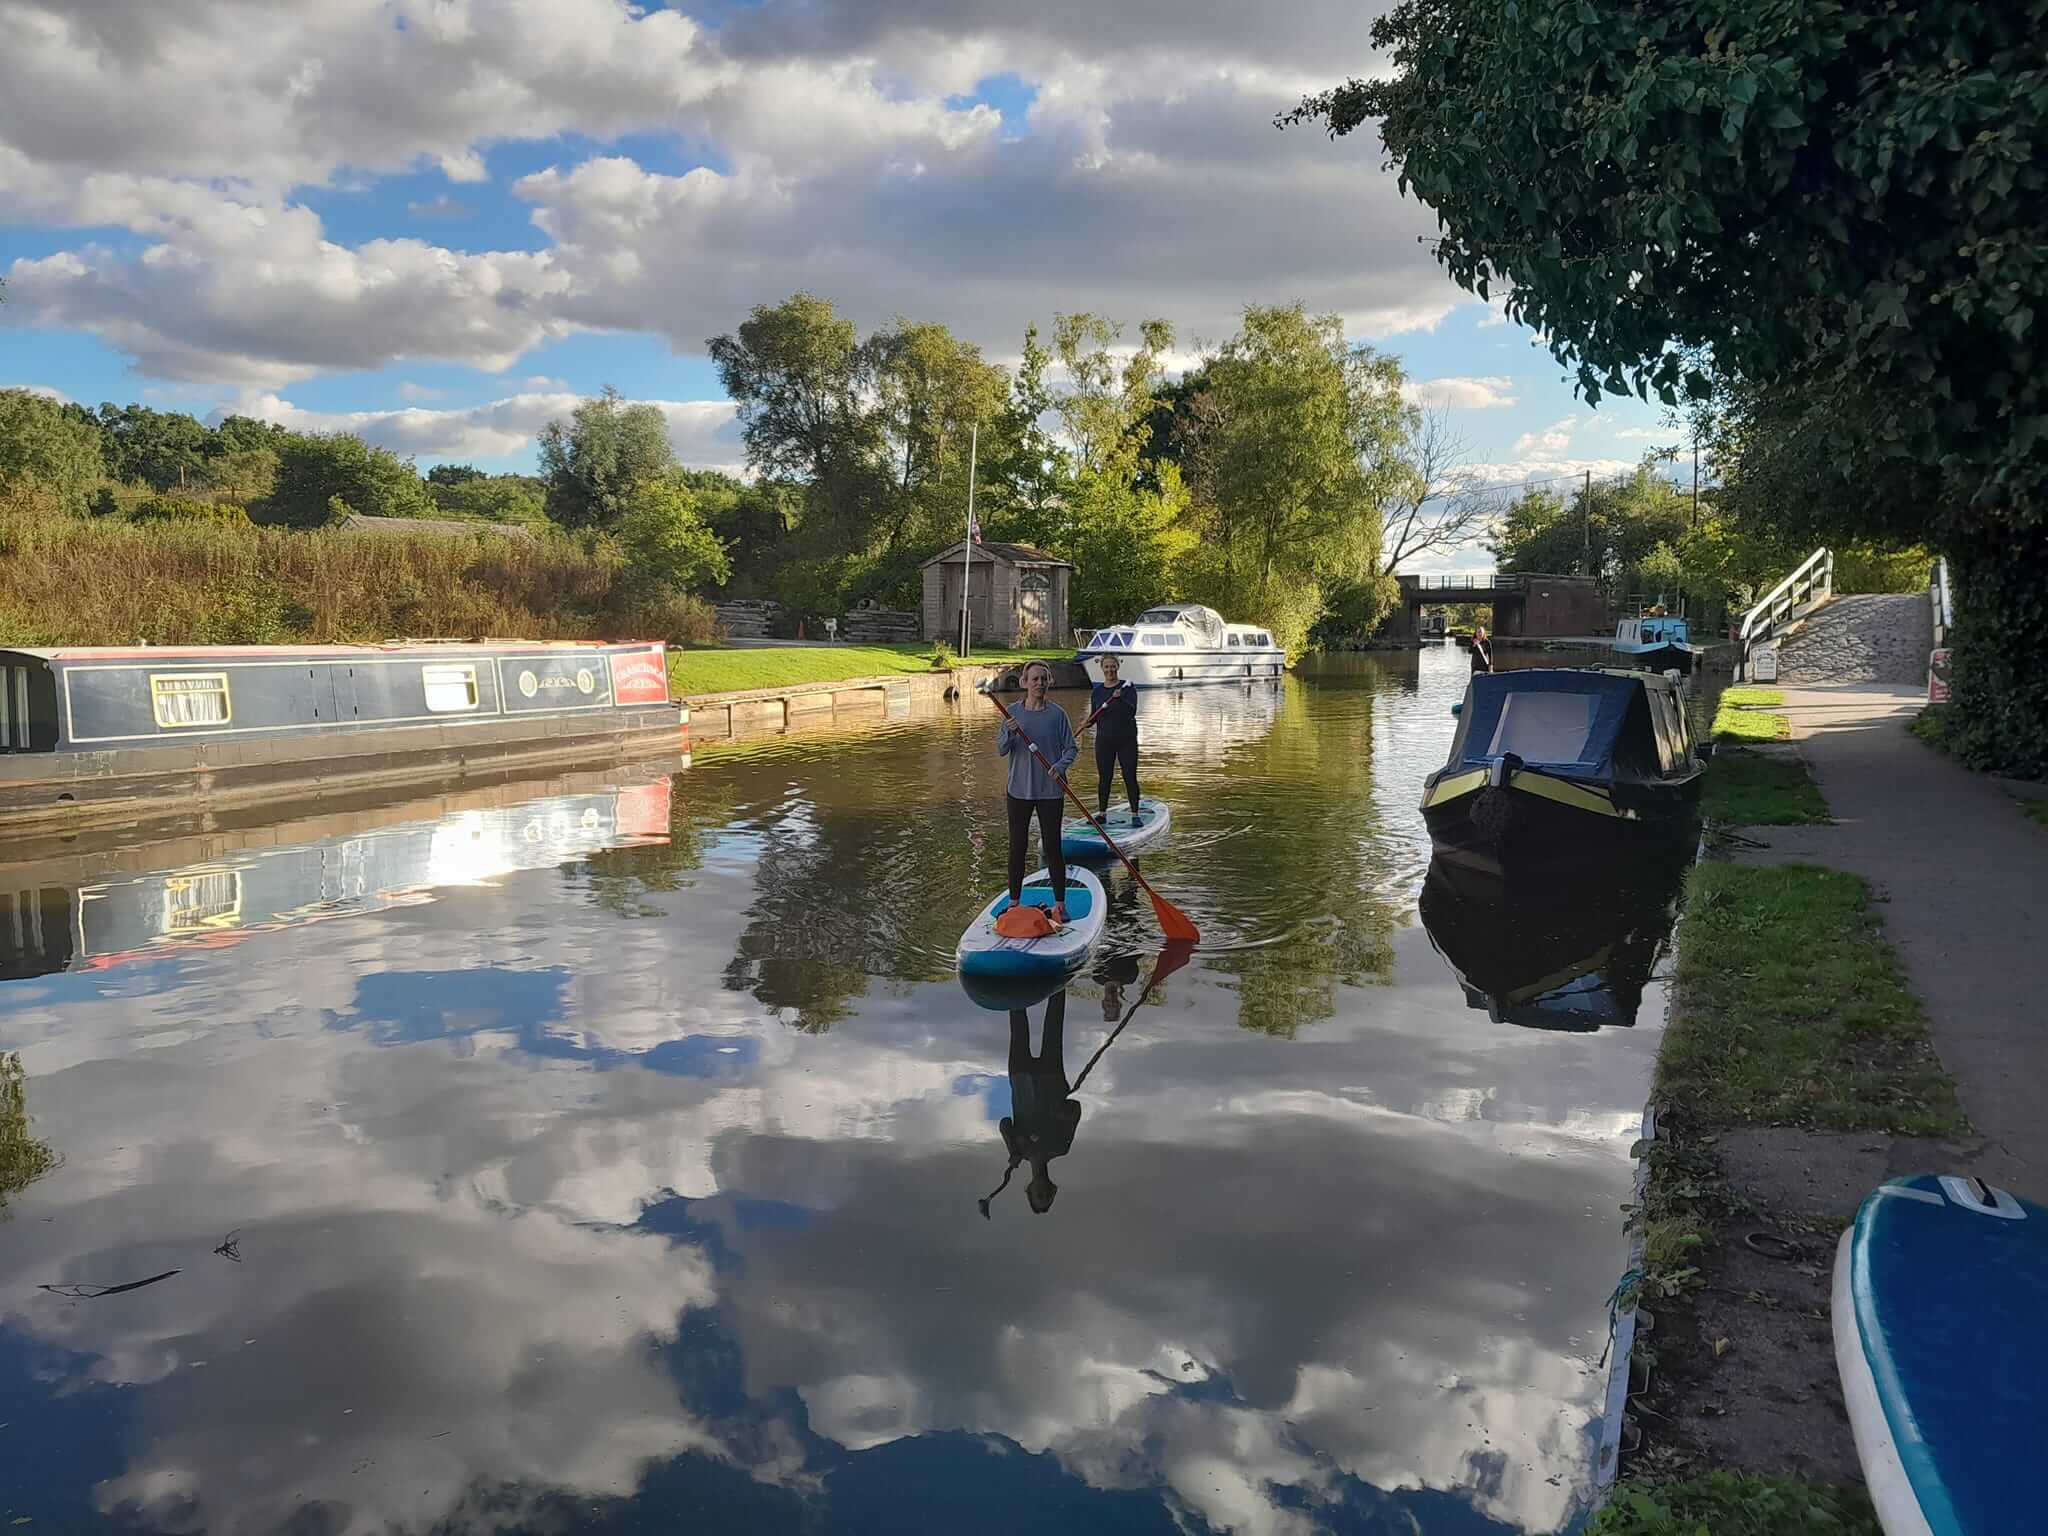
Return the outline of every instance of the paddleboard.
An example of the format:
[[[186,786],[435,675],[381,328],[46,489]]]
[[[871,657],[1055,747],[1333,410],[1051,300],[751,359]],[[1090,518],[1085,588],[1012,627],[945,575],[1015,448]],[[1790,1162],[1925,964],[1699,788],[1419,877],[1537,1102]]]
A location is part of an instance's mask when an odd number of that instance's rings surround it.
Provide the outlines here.
[[[1163,836],[1171,825],[1171,812],[1164,801],[1147,796],[1140,799],[1140,809],[1134,820],[1127,803],[1114,807],[1101,819],[1110,837],[1125,854],[1133,856]],[[1061,851],[1068,860],[1108,860],[1114,857],[1100,834],[1083,819],[1064,823],[1061,833]]]
[[[2038,1479],[2041,1449],[2048,1441],[2048,1211],[1967,1177],[1918,1175],[1888,1182],[1866,1198],[1840,1243],[1833,1282],[1832,1329],[1848,1412],[1873,1505],[1887,1536],[1983,1536],[2048,1528]]]
[[[978,914],[960,938],[957,954],[961,974],[988,977],[1063,976],[1081,965],[1103,930],[1107,901],[1102,887],[1094,875],[1084,869],[1069,868],[1066,898],[1067,924],[1049,935],[1034,939],[1011,939],[994,932],[994,919],[1010,905],[1007,891],[1000,894]],[[1027,877],[1021,890],[1025,904],[1049,908],[1054,904],[1049,872],[1041,870]]]

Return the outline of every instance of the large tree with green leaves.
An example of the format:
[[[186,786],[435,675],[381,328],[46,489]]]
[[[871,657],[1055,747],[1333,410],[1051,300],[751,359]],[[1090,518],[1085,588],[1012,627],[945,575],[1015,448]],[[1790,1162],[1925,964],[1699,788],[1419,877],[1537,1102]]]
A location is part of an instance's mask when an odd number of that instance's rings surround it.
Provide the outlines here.
[[[119,481],[144,483],[159,491],[189,488],[206,482],[209,459],[220,451],[214,434],[200,422],[186,413],[158,411],[138,404],[118,405],[103,402],[98,413],[108,474]]]
[[[27,390],[0,390],[0,495],[13,499],[45,498],[55,509],[76,513],[85,511],[97,480],[104,474],[100,431],[89,414]]]
[[[349,434],[321,435],[289,434],[281,440],[274,484],[269,496],[253,511],[262,522],[298,528],[322,527],[351,511],[377,517],[416,518],[436,516],[436,509],[412,461]]]
[[[658,405],[627,402],[615,388],[607,387],[600,396],[580,402],[567,425],[552,419],[543,430],[539,444],[540,467],[547,484],[546,507],[549,518],[567,528],[610,528],[624,512],[633,486],[666,473],[676,465],[665,418]]]
[[[1300,304],[1248,307],[1242,330],[1205,362],[1202,404],[1190,413],[1210,424],[1189,446],[1205,472],[1197,487],[1204,522],[1202,556],[1192,573],[1195,591],[1236,616],[1268,624],[1295,650],[1304,643],[1329,594],[1341,588],[1369,609],[1377,584],[1383,509],[1408,481],[1403,454],[1416,414],[1401,398],[1402,371],[1397,361],[1365,346],[1348,346],[1337,316],[1311,316]]]
[[[1403,0],[1372,32],[1395,68],[1305,100],[1288,119],[1321,121],[1338,135],[1377,120],[1392,167],[1442,221],[1438,255],[1454,279],[1545,334],[1586,394],[1707,392],[1700,356],[1748,393],[1751,437],[1777,464],[1776,483],[1816,491],[1780,514],[1815,530],[1931,539],[1953,557],[1963,592],[1954,687],[1968,754],[2032,772],[2048,769],[2048,672],[2019,664],[2010,637],[2048,624],[2048,368],[2039,348],[2048,286],[2048,77],[2039,40],[2048,33],[2048,0],[1902,0],[1879,6],[1827,0],[1569,0]]]

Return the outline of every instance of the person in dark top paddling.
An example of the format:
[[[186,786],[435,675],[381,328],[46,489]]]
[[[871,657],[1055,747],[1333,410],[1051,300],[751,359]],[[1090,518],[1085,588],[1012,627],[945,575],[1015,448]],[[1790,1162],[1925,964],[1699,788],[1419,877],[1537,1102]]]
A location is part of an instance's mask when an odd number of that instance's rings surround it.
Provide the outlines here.
[[[1138,742],[1135,684],[1120,682],[1120,659],[1112,654],[1101,659],[1104,682],[1091,686],[1091,714],[1095,721],[1095,754],[1098,773],[1098,819],[1106,815],[1114,772],[1120,767],[1133,821],[1140,815],[1140,795],[1137,774]]]
[[[1066,865],[1059,841],[1064,778],[1079,752],[1071,721],[1063,709],[1047,700],[1051,671],[1041,660],[1028,663],[1024,675],[1025,699],[1004,722],[997,735],[996,752],[1007,759],[1008,880],[1010,905],[1020,905],[1031,821],[1036,815],[1055,902],[1048,916],[1055,925],[1065,924]],[[1049,776],[1026,745],[1028,739],[1052,766],[1055,774]]]

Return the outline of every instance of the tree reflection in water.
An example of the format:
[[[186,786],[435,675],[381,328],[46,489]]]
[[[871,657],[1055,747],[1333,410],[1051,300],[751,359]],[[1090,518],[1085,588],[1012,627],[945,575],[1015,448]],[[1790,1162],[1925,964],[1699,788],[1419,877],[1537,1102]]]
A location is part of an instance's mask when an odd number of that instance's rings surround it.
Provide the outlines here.
[[[18,1054],[0,1054],[0,1213],[5,1213],[9,1200],[57,1165],[57,1155],[47,1142],[30,1135],[25,1096],[25,1073]]]

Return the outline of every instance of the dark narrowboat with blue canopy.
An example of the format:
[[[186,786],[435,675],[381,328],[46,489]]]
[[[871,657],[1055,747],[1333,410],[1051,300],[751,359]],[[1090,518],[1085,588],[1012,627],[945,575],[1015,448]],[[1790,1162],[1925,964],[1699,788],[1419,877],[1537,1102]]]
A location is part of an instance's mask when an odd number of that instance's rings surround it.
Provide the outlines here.
[[[365,788],[388,782],[640,750],[687,751],[686,712],[671,700],[662,643],[408,640],[366,645],[0,649],[0,821],[47,816],[101,816],[290,791]]]
[[[1496,868],[1517,861],[1602,857],[1686,832],[1695,818],[1704,767],[1694,748],[1683,692],[1672,680],[1655,674],[1608,669],[1529,669],[1472,676],[1447,763],[1426,780],[1422,810],[1438,854]]]

